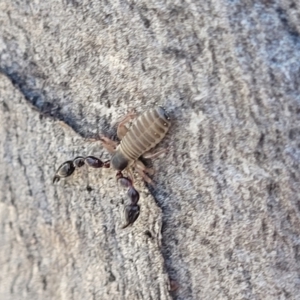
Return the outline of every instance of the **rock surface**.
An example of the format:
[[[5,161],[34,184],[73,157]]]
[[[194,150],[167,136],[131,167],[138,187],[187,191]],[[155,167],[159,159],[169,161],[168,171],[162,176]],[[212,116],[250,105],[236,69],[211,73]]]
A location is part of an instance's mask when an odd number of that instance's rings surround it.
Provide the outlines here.
[[[0,295],[2,299],[296,299],[300,292],[300,173],[300,4],[295,1],[214,1],[202,3],[198,1],[61,1],[0,1],[0,221]],[[109,159],[100,143],[89,140],[103,134],[115,136],[113,122],[133,107],[142,112],[156,103],[164,105],[170,113],[174,124],[160,147],[172,146],[168,155],[154,161],[156,187],[151,188],[138,181],[137,186],[141,193],[141,215],[132,228],[122,230],[123,203],[126,199],[125,191],[116,185],[114,172],[110,170],[80,170],[71,178],[53,186],[52,178],[56,168],[63,162],[78,155],[93,155]]]

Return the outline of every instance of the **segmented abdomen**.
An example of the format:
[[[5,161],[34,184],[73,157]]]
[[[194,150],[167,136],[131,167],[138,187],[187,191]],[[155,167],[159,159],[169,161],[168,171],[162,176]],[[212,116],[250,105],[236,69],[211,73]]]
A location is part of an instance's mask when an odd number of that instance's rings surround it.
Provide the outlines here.
[[[136,160],[142,155],[157,145],[165,136],[170,126],[170,120],[165,111],[162,107],[157,107],[148,111],[141,115],[135,120],[127,133],[121,141],[119,149],[124,156],[131,160]]]

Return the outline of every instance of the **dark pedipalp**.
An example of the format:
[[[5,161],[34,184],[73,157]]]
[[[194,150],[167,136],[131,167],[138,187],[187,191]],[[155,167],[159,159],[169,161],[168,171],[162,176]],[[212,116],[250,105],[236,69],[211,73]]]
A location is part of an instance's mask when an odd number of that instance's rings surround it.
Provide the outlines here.
[[[59,178],[64,178],[68,177],[73,174],[73,173],[75,169],[75,165],[74,167],[73,161],[66,161],[59,167],[54,177],[53,178],[53,183],[57,182],[61,179]]]
[[[131,200],[131,203],[135,205],[136,205],[139,200],[139,192],[132,186],[131,186],[128,191],[127,194]]]
[[[127,227],[132,225],[137,219],[140,213],[140,209],[139,205],[135,204],[125,205],[125,216],[126,224],[122,227],[123,229]]]
[[[90,167],[97,168],[102,168],[100,167],[109,168],[110,166],[110,162],[108,161],[103,162],[98,158],[93,156],[89,156],[85,157],[78,156],[72,160],[64,162],[57,170],[55,175],[53,179],[53,183],[58,182],[61,178],[65,178],[71,176],[74,172],[76,168],[80,168],[85,164]]]
[[[91,156],[89,156],[85,158],[84,162],[89,166],[95,168],[99,168],[103,167],[104,163],[105,162],[103,162],[99,159],[95,157]]]
[[[79,168],[83,166],[84,164],[84,157],[78,156],[80,157],[76,157],[73,161],[73,165],[77,168]]]
[[[138,191],[134,188],[133,183],[131,179],[127,177],[124,177],[121,171],[118,171],[116,175],[118,182],[124,187],[128,187],[127,195],[128,195],[131,202],[130,204],[125,206],[125,216],[126,224],[121,228],[125,228],[134,223],[137,219],[139,215],[140,211],[139,205],[137,204],[140,196]]]

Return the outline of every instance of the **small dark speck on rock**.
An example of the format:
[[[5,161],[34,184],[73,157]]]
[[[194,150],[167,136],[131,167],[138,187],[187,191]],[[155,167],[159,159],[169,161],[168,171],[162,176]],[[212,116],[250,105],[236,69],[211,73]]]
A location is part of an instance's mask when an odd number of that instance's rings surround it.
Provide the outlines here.
[[[86,188],[86,190],[90,193],[93,189],[88,185]]]
[[[178,282],[174,280],[170,280],[170,292],[176,292],[174,291],[178,290],[179,286]]]
[[[116,280],[116,278],[112,272],[110,272],[109,279],[108,278],[109,282],[112,282]]]
[[[144,234],[148,237],[151,238],[153,237],[150,231],[148,230],[146,230]]]

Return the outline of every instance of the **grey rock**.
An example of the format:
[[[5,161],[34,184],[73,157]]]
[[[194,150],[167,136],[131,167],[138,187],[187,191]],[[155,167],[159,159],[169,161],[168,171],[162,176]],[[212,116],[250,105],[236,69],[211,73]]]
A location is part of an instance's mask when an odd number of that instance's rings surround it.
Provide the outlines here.
[[[0,1],[0,233],[0,299],[295,299],[300,292],[300,184],[300,5],[295,1],[211,1],[171,1],[167,2],[151,1]],[[156,103],[164,105],[172,117],[172,128],[159,147],[171,146],[171,150],[164,158],[153,161],[155,188],[147,187],[139,180],[135,183],[141,194],[141,215],[132,228],[122,230],[123,202],[127,200],[125,191],[116,185],[114,171],[81,169],[71,178],[53,186],[51,181],[56,169],[61,163],[78,155],[94,155],[106,159],[110,158],[98,142],[91,142],[101,134],[114,138],[115,132],[114,122],[134,106],[140,113]]]

